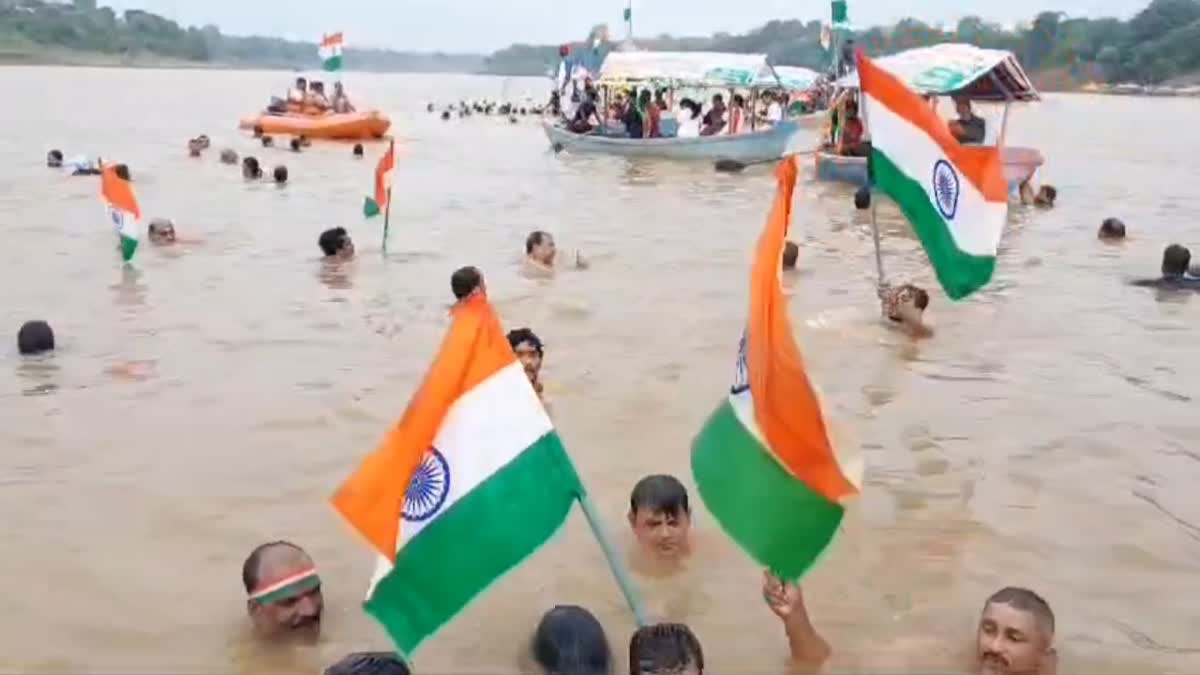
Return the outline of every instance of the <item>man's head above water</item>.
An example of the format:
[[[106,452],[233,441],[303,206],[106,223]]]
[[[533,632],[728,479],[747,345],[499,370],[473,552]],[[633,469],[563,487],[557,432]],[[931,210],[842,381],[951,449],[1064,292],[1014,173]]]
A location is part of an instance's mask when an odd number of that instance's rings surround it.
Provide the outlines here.
[[[628,518],[638,543],[642,549],[660,559],[674,561],[686,555],[689,551],[690,509],[686,488],[672,475],[652,475],[644,478],[636,484],[631,494]]]
[[[323,601],[321,583],[312,560],[300,547],[285,541],[277,541],[257,546],[244,561],[242,572],[243,584],[248,595],[247,610],[257,634],[268,639],[291,638],[312,642],[319,638]]]
[[[987,601],[981,614],[977,631],[976,661],[980,672],[986,675],[1047,675],[1054,672],[1056,653],[1053,644],[1055,628],[1054,615],[1047,602],[1035,592],[1024,588],[1006,587],[992,595]]]
[[[527,258],[545,267],[552,267],[554,263],[556,248],[553,237],[545,231],[538,230],[528,234],[525,244],[525,250]]]

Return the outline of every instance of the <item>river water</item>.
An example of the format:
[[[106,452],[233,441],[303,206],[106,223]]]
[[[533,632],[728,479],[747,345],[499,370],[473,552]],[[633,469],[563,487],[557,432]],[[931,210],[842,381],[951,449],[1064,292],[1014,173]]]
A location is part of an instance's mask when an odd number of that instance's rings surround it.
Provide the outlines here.
[[[388,647],[386,637],[359,607],[373,565],[368,551],[330,509],[326,499],[399,416],[447,325],[448,274],[463,263],[481,266],[505,325],[531,325],[547,343],[545,376],[554,419],[618,545],[627,547],[627,493],[642,474],[670,471],[689,483],[688,444],[729,383],[746,302],[749,256],[773,194],[769,169],[717,175],[710,166],[553,155],[535,121],[476,117],[446,122],[424,112],[424,102],[545,95],[542,80],[347,74],[350,91],[393,114],[399,154],[389,250],[380,250],[380,224],[360,219],[374,161],[354,162],[346,145],[318,145],[301,155],[258,149],[233,126],[291,78],[287,73],[94,69],[4,68],[9,105],[0,142],[1,313],[10,336],[26,318],[48,318],[57,329],[60,350],[51,358],[28,360],[5,348],[0,419],[4,574],[0,575],[0,670],[28,672],[313,672],[350,650]],[[802,350],[836,420],[862,448],[868,464],[864,489],[831,556],[805,581],[809,610],[839,655],[831,667],[885,672],[960,671],[984,597],[1004,584],[1033,586],[1056,608],[1064,672],[1194,673],[1200,658],[1200,538],[1198,380],[1185,374],[1200,341],[1200,296],[1159,297],[1124,281],[1157,273],[1161,247],[1174,240],[1200,248],[1196,101],[1063,96],[1014,112],[1010,141],[1038,146],[1050,158],[1043,177],[1061,190],[1059,207],[1047,212],[1013,209],[994,284],[962,304],[933,292],[935,338],[917,344],[889,332],[877,320],[870,229],[844,188],[805,182],[798,188],[793,237],[801,243],[800,272],[786,280]],[[483,597],[417,653],[418,673],[515,672],[537,616],[555,603],[585,604],[603,620],[620,663],[633,622],[579,513],[555,540]],[[721,534],[695,498],[697,551],[687,572],[671,580],[636,578],[654,617],[688,621],[700,636],[713,673],[779,673],[786,641],[759,597],[759,571]],[[287,656],[264,654],[249,644],[238,570],[256,543],[292,539],[312,552],[325,579],[327,614],[322,644]],[[134,272],[121,271],[92,179],[64,177],[42,165],[50,147],[128,162],[145,215],[173,218],[186,247],[140,250]],[[565,256],[582,249],[592,268],[532,281],[518,271],[523,236],[534,227],[553,231]],[[880,209],[888,275],[937,287],[916,243],[892,207]],[[225,145],[291,167],[291,185],[247,184],[214,156]],[[361,254],[351,265],[329,269],[318,259],[317,234],[333,224],[350,228]],[[1108,214],[1124,218],[1131,238],[1115,247],[1097,242],[1094,230]],[[186,140],[204,132],[215,142],[202,161],[186,157]]]

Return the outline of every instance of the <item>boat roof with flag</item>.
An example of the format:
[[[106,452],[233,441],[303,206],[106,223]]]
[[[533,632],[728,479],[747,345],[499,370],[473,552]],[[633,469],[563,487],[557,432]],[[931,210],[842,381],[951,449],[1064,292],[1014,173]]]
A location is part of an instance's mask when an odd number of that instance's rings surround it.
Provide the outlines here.
[[[947,43],[913,49],[872,60],[877,66],[897,77],[916,93],[932,95],[963,95],[973,100],[992,101],[1033,101],[1041,99],[1038,92],[1013,53],[1005,50],[985,49],[962,43]],[[859,84],[857,73],[850,73],[836,82],[840,87],[857,88]]]
[[[616,85],[649,81],[684,86],[723,87],[754,87],[779,86],[765,54],[742,54],[715,52],[651,52],[645,51],[625,52],[615,51],[608,54],[601,68],[599,80],[601,84]]]

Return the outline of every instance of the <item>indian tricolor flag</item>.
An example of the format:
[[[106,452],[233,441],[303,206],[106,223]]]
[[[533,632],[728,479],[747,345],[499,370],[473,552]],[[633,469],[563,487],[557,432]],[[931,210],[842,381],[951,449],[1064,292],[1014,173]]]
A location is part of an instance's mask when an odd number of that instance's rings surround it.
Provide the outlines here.
[[[555,533],[584,489],[536,393],[518,362],[486,297],[479,293],[453,309],[452,324],[437,357],[399,423],[388,434],[381,445],[342,486],[331,500],[336,508],[381,555],[364,607],[383,625],[402,653],[409,654],[491,583],[526,558]]]
[[[322,61],[324,70],[332,72],[341,70],[343,63],[343,34],[340,32],[329,35],[324,35],[319,46],[319,54]]]
[[[997,250],[1007,215],[1007,185],[998,147],[962,146],[951,134],[947,125],[928,104],[895,77],[877,66],[860,50],[858,57],[858,71],[866,120],[872,143],[872,169],[875,185],[896,202],[917,233],[939,281],[950,299],[961,299],[988,283],[994,272]]]
[[[376,216],[386,209],[390,198],[391,175],[394,168],[394,140],[391,140],[387,151],[380,159],[375,169],[374,186],[374,197],[365,197],[363,212],[367,218]]]
[[[777,194],[768,220],[759,241],[751,275],[749,320],[741,341],[734,383],[728,395],[700,431],[692,446],[692,472],[704,505],[727,534],[757,562],[785,580],[796,580],[809,570],[834,539],[844,515],[843,500],[857,493],[856,481],[861,480],[861,465],[847,461],[844,469],[831,444],[817,395],[809,382],[792,331],[780,283],[781,263],[797,172],[794,160],[788,159],[779,164]]]
[[[101,175],[101,194],[106,206],[108,217],[118,235],[123,261],[129,262],[138,248],[141,213],[130,182],[118,173],[120,164],[103,164]]]

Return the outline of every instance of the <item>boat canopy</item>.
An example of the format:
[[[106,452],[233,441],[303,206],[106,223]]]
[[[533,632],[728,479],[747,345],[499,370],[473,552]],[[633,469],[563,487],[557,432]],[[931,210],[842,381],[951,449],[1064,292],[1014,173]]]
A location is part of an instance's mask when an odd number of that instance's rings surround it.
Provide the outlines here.
[[[807,68],[791,66],[775,66],[774,70],[778,80],[773,76],[769,76],[755,84],[761,88],[778,88],[780,84],[789,91],[805,91],[811,89],[821,77],[819,73]]]
[[[643,82],[652,82],[682,86],[707,87],[778,87],[779,83],[765,55],[712,52],[614,52],[608,54],[600,70],[599,83],[610,85],[622,85]]]
[[[908,87],[921,94],[936,95],[961,95],[974,100],[991,101],[1033,101],[1041,98],[1014,54],[1005,50],[985,49],[962,43],[946,43],[932,46],[917,48],[873,60],[875,64],[903,81]],[[837,85],[856,89],[859,84],[857,72],[853,72],[838,80]]]

